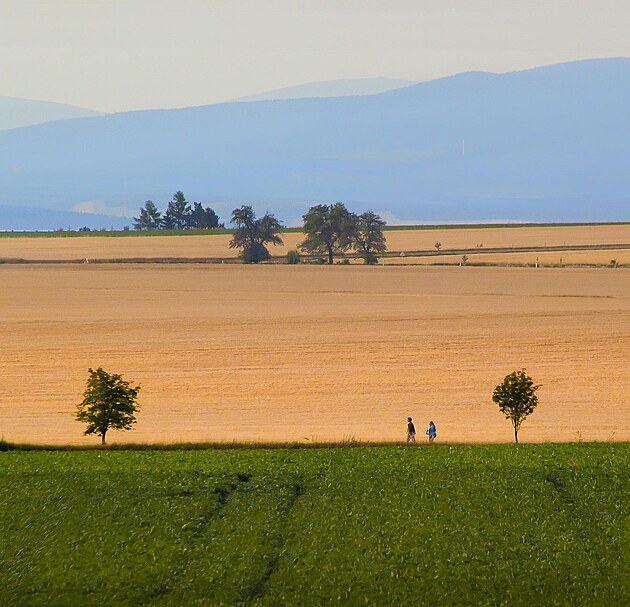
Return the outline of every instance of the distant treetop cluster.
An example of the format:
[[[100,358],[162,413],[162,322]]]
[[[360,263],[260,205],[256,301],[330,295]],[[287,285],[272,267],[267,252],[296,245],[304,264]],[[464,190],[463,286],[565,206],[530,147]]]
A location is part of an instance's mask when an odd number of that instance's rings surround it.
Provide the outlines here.
[[[303,217],[305,240],[298,245],[301,250],[312,255],[321,255],[321,262],[330,264],[334,263],[334,256],[353,250],[368,264],[378,263],[378,256],[386,250],[385,238],[383,232],[385,221],[371,210],[359,215],[350,212],[343,203],[338,202],[330,205],[322,204],[312,206]],[[266,246],[268,244],[282,245],[283,241],[279,235],[282,225],[272,214],[268,213],[258,219],[251,206],[244,206],[233,211],[231,222],[236,228],[229,247],[241,249],[240,257],[247,263],[256,263],[268,260],[271,256]],[[289,263],[299,263],[300,257],[298,251],[289,251],[287,258]]]
[[[139,218],[134,217],[134,230],[174,230],[199,229],[209,229],[223,227],[219,222],[219,218],[215,211],[209,207],[204,208],[200,202],[194,202],[192,206],[186,199],[182,191],[176,191],[163,214],[158,209],[152,200],[146,201],[144,206],[140,210]]]
[[[385,237],[383,231],[386,222],[378,215],[371,211],[357,214],[350,212],[342,202],[331,204],[318,204],[311,207],[303,217],[303,228],[305,239],[297,246],[302,252],[320,257],[320,263],[334,264],[334,257],[352,250],[368,264],[378,263],[378,256],[386,251]],[[283,241],[280,235],[284,224],[269,212],[258,218],[251,205],[244,205],[232,211],[231,223],[234,227],[234,234],[229,247],[241,250],[240,258],[247,263],[258,263],[272,258],[266,245],[282,245]],[[177,191],[162,214],[151,200],[146,201],[134,223],[134,230],[178,230],[224,228],[215,211],[195,201],[191,206],[181,191]],[[300,263],[300,256],[297,251],[289,251],[288,263]]]

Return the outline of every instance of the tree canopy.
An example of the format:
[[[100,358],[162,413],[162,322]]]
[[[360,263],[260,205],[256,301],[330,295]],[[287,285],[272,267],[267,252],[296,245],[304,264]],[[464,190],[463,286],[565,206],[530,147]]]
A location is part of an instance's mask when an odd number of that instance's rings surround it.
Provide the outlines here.
[[[153,230],[161,228],[161,215],[157,207],[151,200],[147,200],[144,206],[140,210],[140,214],[138,218],[134,218],[134,230]]]
[[[330,205],[321,204],[311,207],[303,217],[306,239],[298,246],[305,251],[312,254],[326,254],[329,264],[333,263],[335,254],[343,253],[352,247],[356,233],[356,219],[341,202]]]
[[[89,375],[86,389],[83,395],[83,400],[77,407],[75,416],[78,421],[88,424],[84,435],[95,434],[100,436],[104,445],[107,432],[111,429],[118,429],[129,430],[136,421],[135,415],[139,409],[137,402],[140,386],[132,387],[128,381],[124,380],[120,374],[110,374],[100,367],[95,370],[88,368]]]
[[[191,208],[182,191],[177,191],[169,202],[163,216],[155,204],[149,199],[141,209],[139,217],[134,219],[134,230],[182,230],[195,228],[200,229],[210,229],[223,227],[216,212],[211,207],[204,207],[200,202],[194,202]]]
[[[524,370],[515,371],[506,376],[501,384],[497,385],[492,396],[492,400],[499,405],[499,410],[513,423],[515,442],[518,442],[518,432],[522,423],[534,410],[538,404],[538,398],[535,393],[540,386],[535,384],[531,377],[529,377]]]
[[[194,228],[211,229],[219,227],[219,218],[215,211],[208,207],[204,208],[202,204],[198,202],[195,202],[189,217],[189,226]]]
[[[182,191],[177,191],[173,196],[172,200],[168,204],[166,211],[163,218],[164,226],[168,229],[184,230],[189,226],[189,218],[191,214],[191,210],[189,204]]]
[[[247,263],[257,263],[268,260],[271,256],[265,245],[269,244],[282,245],[283,241],[279,234],[282,224],[274,215],[267,212],[264,216],[257,218],[251,206],[246,205],[233,210],[231,222],[236,228],[234,235],[230,242],[230,248],[236,248],[241,249],[240,257]]]
[[[364,259],[366,264],[374,264],[378,262],[378,254],[382,254],[386,250],[385,237],[383,231],[383,227],[387,224],[380,216],[370,211],[368,211],[355,217],[356,226],[355,229],[355,240],[358,251]]]

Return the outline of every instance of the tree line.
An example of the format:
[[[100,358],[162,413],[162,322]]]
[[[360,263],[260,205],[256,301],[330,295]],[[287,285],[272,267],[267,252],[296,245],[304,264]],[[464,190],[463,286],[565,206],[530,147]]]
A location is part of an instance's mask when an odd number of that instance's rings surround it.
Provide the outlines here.
[[[204,207],[200,202],[195,202],[191,205],[186,199],[182,191],[177,191],[168,203],[165,212],[161,213],[153,201],[148,200],[140,210],[139,218],[134,217],[134,230],[175,230],[200,229],[210,229],[224,227],[219,221],[219,217],[211,207]]]
[[[377,264],[379,255],[387,249],[382,228],[387,224],[379,215],[371,211],[358,214],[350,212],[342,202],[331,204],[319,204],[311,207],[303,217],[303,230],[306,238],[299,244],[299,250],[311,255],[320,255],[324,263],[333,264],[335,256],[345,253],[351,250],[363,258],[366,264]],[[134,217],[134,230],[176,230],[225,228],[215,211],[197,202],[190,205],[182,191],[177,191],[162,214],[152,200],[148,200],[140,210],[139,217]],[[258,263],[272,258],[266,245],[283,245],[280,234],[284,224],[269,212],[258,218],[251,206],[245,205],[233,210],[231,220],[236,230],[229,246],[241,250],[239,257],[247,263]],[[301,257],[297,251],[289,251],[288,263],[299,263]]]
[[[300,250],[311,255],[320,255],[324,263],[333,264],[335,256],[352,250],[362,258],[366,264],[377,264],[379,255],[386,250],[385,237],[383,231],[386,222],[378,215],[369,210],[361,214],[351,213],[341,201],[331,205],[319,204],[311,207],[303,217],[303,230],[306,238],[298,245]],[[273,214],[267,213],[261,217],[256,216],[251,206],[243,206],[233,211],[231,222],[236,228],[230,244],[231,248],[241,249],[240,257],[247,263],[258,263],[272,258],[266,245],[283,245],[281,234],[282,224]],[[288,258],[289,263],[297,263],[301,260],[298,251],[289,251]]]

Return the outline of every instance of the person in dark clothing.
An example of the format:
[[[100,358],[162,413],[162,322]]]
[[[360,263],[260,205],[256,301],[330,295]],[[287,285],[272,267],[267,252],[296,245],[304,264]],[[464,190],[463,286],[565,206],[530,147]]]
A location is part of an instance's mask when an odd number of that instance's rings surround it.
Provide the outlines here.
[[[411,416],[406,419],[408,420],[407,433],[407,442],[416,442],[415,436],[416,434],[415,426],[414,425]]]
[[[430,421],[428,428],[426,432],[427,435],[430,443],[433,443],[437,435],[436,427],[433,421]]]

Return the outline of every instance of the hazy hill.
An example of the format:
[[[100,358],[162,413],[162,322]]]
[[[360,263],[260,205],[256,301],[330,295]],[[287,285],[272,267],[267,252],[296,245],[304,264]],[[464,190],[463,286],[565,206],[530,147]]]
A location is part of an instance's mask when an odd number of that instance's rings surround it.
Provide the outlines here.
[[[0,130],[16,128],[44,123],[50,121],[102,115],[102,113],[68,105],[50,102],[0,96]]]
[[[59,229],[69,229],[76,230],[85,226],[95,229],[121,229],[125,226],[133,226],[133,221],[127,218],[67,211],[63,211],[40,208],[19,207],[10,205],[0,205],[0,231],[25,231],[34,230],[47,231]]]
[[[134,210],[149,198],[163,204],[176,189],[183,189],[189,199],[212,202],[224,219],[236,201],[252,202],[291,221],[303,213],[308,202],[341,200],[356,208],[371,208],[403,218],[433,221],[488,219],[546,220],[626,220],[630,215],[630,119],[630,58],[577,62],[506,74],[468,73],[369,96],[285,100],[222,104],[176,110],[141,111],[52,123],[0,133],[0,203],[68,210],[81,201],[98,200],[109,206],[126,206]]]
[[[286,99],[311,98],[368,95],[376,94],[412,85],[413,81],[388,78],[373,78],[338,80],[310,83],[268,91],[236,99],[235,101],[256,101]]]

